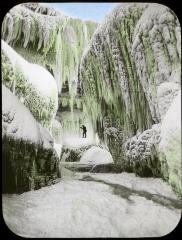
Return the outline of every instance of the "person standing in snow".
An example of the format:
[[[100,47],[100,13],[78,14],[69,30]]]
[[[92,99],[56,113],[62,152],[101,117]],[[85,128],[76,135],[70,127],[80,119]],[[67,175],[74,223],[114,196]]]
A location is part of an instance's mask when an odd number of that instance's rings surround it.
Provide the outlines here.
[[[85,126],[83,124],[82,127],[80,127],[83,131],[83,138],[86,138],[86,134],[87,130]]]

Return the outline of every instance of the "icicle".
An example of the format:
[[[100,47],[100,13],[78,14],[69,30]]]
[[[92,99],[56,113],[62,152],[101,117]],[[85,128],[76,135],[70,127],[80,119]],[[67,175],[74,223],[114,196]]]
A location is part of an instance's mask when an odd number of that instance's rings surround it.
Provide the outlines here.
[[[83,24],[83,28],[84,36],[84,40],[85,48],[87,48],[88,44],[88,33],[87,26],[84,22]]]
[[[58,92],[61,93],[62,85],[62,63],[61,59],[62,61],[61,52],[62,46],[61,33],[60,29],[59,29],[56,41],[56,58],[55,71],[54,76],[57,84]]]
[[[12,16],[8,13],[7,14],[7,21],[6,22],[8,30],[8,35],[6,39],[6,42],[9,43],[11,41],[13,32],[13,28],[14,20]]]

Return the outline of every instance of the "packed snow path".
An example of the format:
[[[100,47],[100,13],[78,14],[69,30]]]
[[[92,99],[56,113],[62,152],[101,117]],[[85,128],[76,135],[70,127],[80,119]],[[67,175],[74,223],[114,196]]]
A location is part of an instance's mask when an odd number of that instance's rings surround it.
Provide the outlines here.
[[[118,174],[102,173],[76,173],[70,178],[65,178],[56,184],[36,191],[27,192],[20,195],[3,195],[3,213],[5,221],[9,228],[17,234],[26,237],[122,237],[147,237],[162,236],[167,234],[173,230],[179,222],[181,215],[181,202],[175,195],[167,184],[160,179],[149,178],[147,179],[137,177],[133,174],[125,173]]]

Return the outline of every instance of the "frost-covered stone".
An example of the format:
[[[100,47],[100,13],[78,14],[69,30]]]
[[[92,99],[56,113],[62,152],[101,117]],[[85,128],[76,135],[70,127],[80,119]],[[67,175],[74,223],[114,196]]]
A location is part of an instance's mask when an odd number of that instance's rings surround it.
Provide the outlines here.
[[[155,151],[153,150],[158,148],[158,145],[160,141],[160,126],[161,125],[157,124],[150,129],[148,129],[141,133],[139,133],[133,137],[127,140],[127,141],[125,144],[125,149],[127,158],[130,163],[134,164],[136,160],[137,161],[140,162],[145,161],[149,159],[152,159]]]

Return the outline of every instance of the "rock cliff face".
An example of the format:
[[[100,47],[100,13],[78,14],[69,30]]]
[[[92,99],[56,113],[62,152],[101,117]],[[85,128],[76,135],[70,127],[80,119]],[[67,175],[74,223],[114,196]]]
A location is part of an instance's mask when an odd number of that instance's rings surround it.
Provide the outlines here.
[[[100,25],[94,35],[89,48],[84,54],[82,59],[80,71],[80,77],[84,102],[89,112],[96,130],[100,136],[108,145],[115,161],[120,163],[125,169],[133,167],[135,172],[142,173],[147,171],[156,176],[169,176],[171,169],[167,170],[168,166],[167,153],[165,153],[165,159],[162,164],[159,156],[158,145],[160,141],[160,124],[164,119],[169,108],[180,89],[181,54],[180,49],[181,42],[180,25],[176,15],[168,8],[162,5],[156,4],[137,4],[127,4],[119,6],[106,18],[104,23]],[[178,192],[177,182],[181,182],[180,174],[176,174],[177,181],[173,185]],[[180,159],[178,155],[177,159],[170,159],[170,161],[176,161],[180,164]],[[145,165],[144,169],[138,168]]]

